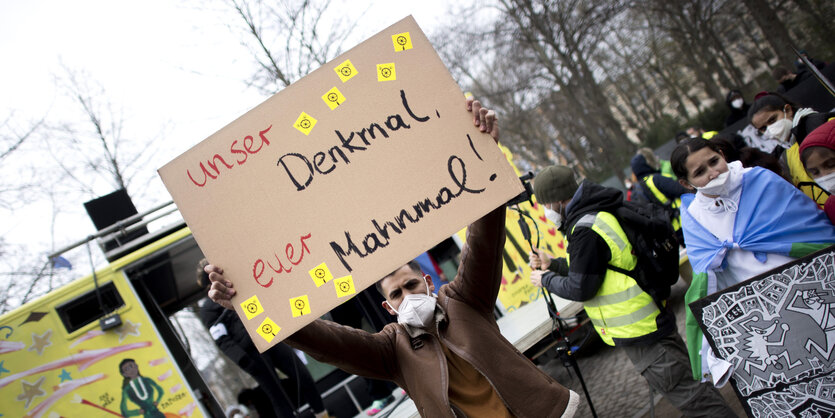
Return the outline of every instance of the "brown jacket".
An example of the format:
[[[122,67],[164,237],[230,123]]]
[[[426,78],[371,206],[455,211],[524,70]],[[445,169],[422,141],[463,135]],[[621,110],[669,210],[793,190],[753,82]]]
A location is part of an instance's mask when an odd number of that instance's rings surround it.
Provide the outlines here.
[[[409,394],[423,417],[455,417],[447,395],[449,380],[446,359],[439,344],[444,344],[485,376],[509,410],[517,417],[560,417],[568,404],[569,391],[540,370],[501,335],[493,314],[502,274],[502,250],[505,240],[505,210],[502,206],[470,225],[456,279],[438,292],[438,303],[446,313],[447,319],[438,325],[438,333],[424,334],[412,340],[401,324],[390,324],[375,334],[323,320],[317,320],[292,335],[285,341],[320,361],[332,364],[350,373],[373,378],[393,381]]]
[[[502,206],[470,225],[456,280],[441,288],[438,295],[438,303],[447,314],[447,319],[439,324],[437,333],[424,334],[412,340],[401,324],[390,324],[378,333],[374,334],[322,320],[317,320],[289,337],[286,342],[320,361],[332,364],[350,373],[373,378],[393,381],[407,392],[423,417],[456,417],[449,402],[447,361],[439,344],[444,344],[486,377],[510,411],[517,417],[561,417],[569,398],[569,391],[540,370],[501,335],[493,314],[493,309],[500,285],[502,268],[501,252],[505,241],[505,210]]]

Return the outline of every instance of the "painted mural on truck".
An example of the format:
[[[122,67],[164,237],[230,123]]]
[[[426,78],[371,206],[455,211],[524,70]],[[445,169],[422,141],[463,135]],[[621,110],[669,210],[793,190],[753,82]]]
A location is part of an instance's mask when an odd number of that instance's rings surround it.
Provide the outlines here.
[[[97,296],[91,277],[76,281],[18,309],[0,317],[0,417],[45,417],[110,416],[158,418],[200,418],[204,414],[141,304],[121,271],[109,271],[99,275],[100,292]],[[103,304],[113,307],[121,320],[121,325],[103,332],[99,323]],[[107,303],[98,302],[102,295]]]

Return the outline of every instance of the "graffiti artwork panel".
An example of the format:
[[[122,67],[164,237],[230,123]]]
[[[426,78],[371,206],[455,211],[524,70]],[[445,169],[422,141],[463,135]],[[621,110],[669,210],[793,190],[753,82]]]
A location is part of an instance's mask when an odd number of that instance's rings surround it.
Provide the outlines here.
[[[835,354],[835,247],[830,247],[694,302],[690,306],[716,356],[733,364],[734,371],[730,381],[749,415],[755,417],[778,416],[835,416]]]

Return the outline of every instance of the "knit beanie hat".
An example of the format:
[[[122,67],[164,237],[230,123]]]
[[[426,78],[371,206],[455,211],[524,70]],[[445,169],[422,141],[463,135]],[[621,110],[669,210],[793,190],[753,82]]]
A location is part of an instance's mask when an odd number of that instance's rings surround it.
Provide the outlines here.
[[[803,151],[808,148],[819,146],[835,150],[835,119],[834,119],[827,122],[815,129],[805,137],[799,148],[799,152],[802,158]]]
[[[538,202],[543,203],[552,203],[566,200],[572,198],[578,188],[573,171],[568,167],[560,165],[550,166],[538,173],[534,179],[534,193]]]
[[[639,149],[637,155],[643,156],[648,166],[655,170],[660,170],[660,162],[655,154],[651,148],[645,147]]]

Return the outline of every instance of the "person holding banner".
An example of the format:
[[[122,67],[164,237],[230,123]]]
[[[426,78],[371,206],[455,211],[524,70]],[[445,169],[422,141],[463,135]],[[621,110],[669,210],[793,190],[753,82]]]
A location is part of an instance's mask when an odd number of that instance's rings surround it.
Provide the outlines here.
[[[602,186],[587,180],[578,185],[572,170],[566,166],[550,166],[538,173],[534,180],[534,193],[539,203],[545,205],[546,217],[557,225],[566,237],[568,257],[553,259],[536,248],[530,255],[532,271],[530,278],[532,283],[568,300],[581,301],[598,334],[606,344],[622,348],[630,359],[636,371],[645,378],[652,389],[662,394],[687,417],[729,417],[735,415],[715,388],[690,379],[686,347],[677,331],[673,312],[640,287],[635,279],[613,268],[628,271],[636,268],[638,259],[626,234],[614,214],[623,204],[622,194],[619,190]]]
[[[200,320],[209,332],[217,347],[231,360],[254,379],[263,390],[274,393],[268,396],[268,402],[271,407],[271,411],[260,411],[263,418],[276,417],[276,418],[295,416],[296,405],[307,402],[315,418],[329,418],[322,398],[309,371],[292,349],[285,344],[277,344],[261,355],[248,335],[242,321],[232,312],[224,309],[206,298],[202,298],[198,303]],[[206,272],[202,269],[209,263],[204,258],[199,262],[196,274],[197,285],[208,288],[209,282]],[[275,371],[275,367],[288,376],[288,381],[298,396],[292,402],[290,397],[282,388],[281,380]]]
[[[835,243],[835,227],[813,201],[778,175],[760,167],[743,168],[739,162],[727,163],[718,147],[710,141],[698,138],[687,140],[678,145],[671,155],[672,167],[682,185],[696,192],[682,196],[681,218],[688,255],[694,271],[692,284],[684,297],[688,304],[707,295],[736,284]],[[696,379],[712,379],[715,385],[722,386],[732,373],[732,364],[716,357],[704,339],[695,317],[689,308],[686,310],[687,340],[693,375]]]
[[[407,392],[423,417],[485,416],[500,417],[572,417],[580,400],[578,394],[566,388],[541,371],[500,334],[493,312],[500,285],[503,265],[501,254],[505,240],[505,207],[501,206],[471,224],[456,278],[433,295],[434,285],[415,263],[403,265],[379,281],[378,288],[387,300],[382,305],[388,312],[398,317],[398,322],[387,325],[376,334],[319,319],[306,326],[285,340],[288,344],[306,352],[317,360],[332,364],[350,373],[372,378],[393,381]],[[232,283],[224,278],[222,268],[210,265],[205,268],[212,283],[209,298],[232,310],[231,298],[235,293]],[[467,99],[466,106],[474,115],[473,124],[498,141],[499,128],[495,113],[481,107],[480,102]]]

